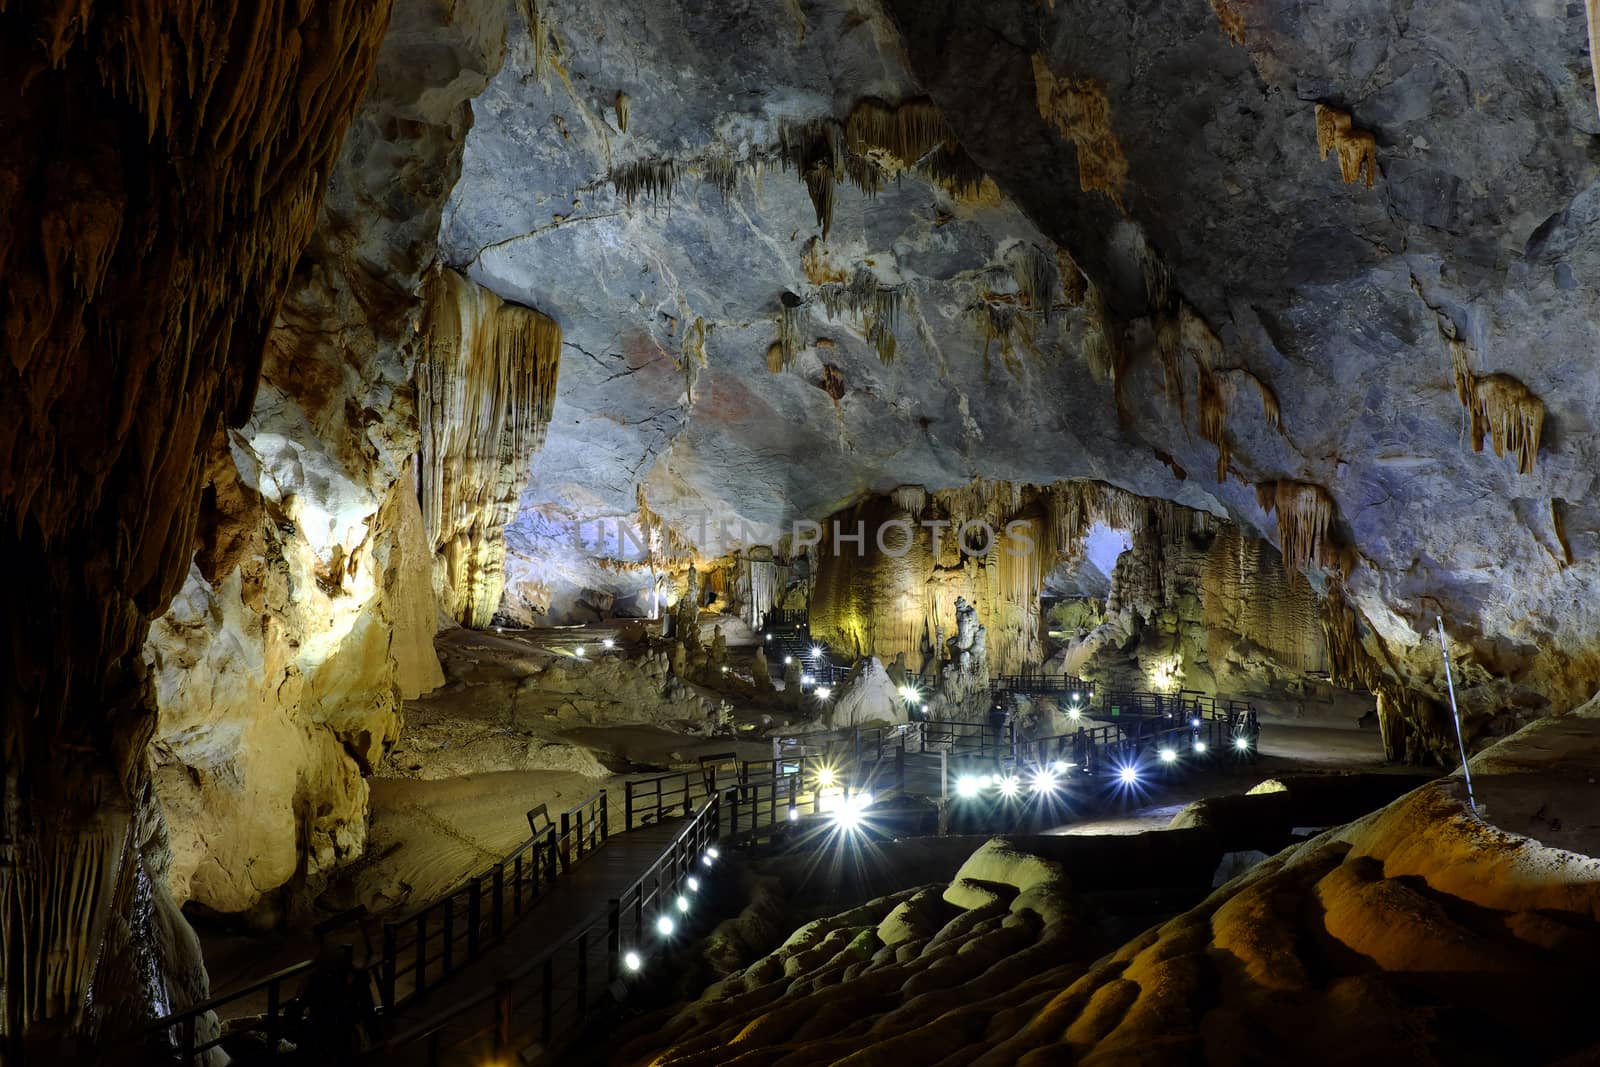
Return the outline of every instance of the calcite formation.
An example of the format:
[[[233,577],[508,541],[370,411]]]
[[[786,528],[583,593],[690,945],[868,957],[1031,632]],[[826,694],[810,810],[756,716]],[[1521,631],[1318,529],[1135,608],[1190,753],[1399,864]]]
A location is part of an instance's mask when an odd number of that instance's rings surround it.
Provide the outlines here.
[[[550,419],[559,365],[562,332],[553,320],[537,310],[510,304],[454,271],[441,270],[430,283],[424,327],[426,351],[418,372],[421,425],[422,500],[425,531],[439,558],[437,590],[446,610],[462,623],[478,627],[488,626],[499,607],[504,579],[504,527],[516,510],[532,456],[541,444]]]

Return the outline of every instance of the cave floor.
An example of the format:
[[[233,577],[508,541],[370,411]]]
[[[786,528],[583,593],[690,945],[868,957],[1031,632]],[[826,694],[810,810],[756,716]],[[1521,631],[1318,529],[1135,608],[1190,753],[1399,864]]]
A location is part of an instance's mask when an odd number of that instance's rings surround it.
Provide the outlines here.
[[[1122,811],[1074,821],[1044,832],[1055,835],[1133,834],[1167,827],[1186,805],[1211,797],[1245,792],[1260,782],[1280,775],[1358,772],[1415,775],[1418,768],[1386,764],[1379,734],[1375,728],[1269,721],[1264,723],[1257,762],[1233,761],[1215,769],[1190,774],[1159,786],[1142,799],[1146,801]]]

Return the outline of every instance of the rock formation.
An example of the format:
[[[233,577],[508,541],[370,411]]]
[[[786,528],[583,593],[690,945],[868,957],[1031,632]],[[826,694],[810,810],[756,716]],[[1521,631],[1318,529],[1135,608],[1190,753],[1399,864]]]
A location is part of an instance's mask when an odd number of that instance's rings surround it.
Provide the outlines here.
[[[374,63],[389,11],[388,3],[336,2],[311,8],[277,3],[116,11],[46,3],[0,13],[0,45],[12,90],[0,104],[5,143],[0,182],[12,207],[0,229],[0,273],[8,280],[0,304],[0,551],[16,577],[0,616],[0,728],[6,772],[0,872],[0,942],[5,945],[4,1030],[37,1041],[114,1035],[158,1004],[189,1001],[204,993],[203,973],[166,893],[162,835],[146,750],[157,721],[153,688],[140,654],[146,631],[182,585],[195,547],[208,449],[249,417],[275,312],[317,219],[326,179]]]

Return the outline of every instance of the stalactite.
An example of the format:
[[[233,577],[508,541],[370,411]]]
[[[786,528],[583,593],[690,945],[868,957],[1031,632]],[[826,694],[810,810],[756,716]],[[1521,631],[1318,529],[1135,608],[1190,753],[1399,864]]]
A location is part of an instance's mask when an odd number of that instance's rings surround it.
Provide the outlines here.
[[[1597,111],[1600,111],[1600,51],[1597,51],[1596,28],[1600,21],[1600,0],[1584,0],[1592,81],[1595,86]]]
[[[676,160],[653,158],[628,162],[612,168],[608,179],[617,193],[630,208],[638,198],[642,196],[653,201],[670,201],[680,176],[680,170]]]
[[[1376,144],[1372,132],[1353,127],[1350,113],[1319,103],[1315,108],[1319,152],[1321,160],[1326,160],[1331,152],[1337,154],[1344,183],[1353,183],[1365,177],[1365,185],[1372,188],[1375,178]]]
[[[936,106],[925,98],[910,99],[893,106],[876,98],[866,98],[857,103],[849,115],[846,126],[849,148],[860,155],[875,150],[885,152],[902,168],[912,166],[941,144],[952,139],[952,132]]]
[[[1532,474],[1539,448],[1544,416],[1544,403],[1522,383],[1509,375],[1495,373],[1475,380],[1471,418],[1474,451],[1482,451],[1485,433],[1490,437],[1496,455],[1502,457],[1511,451],[1517,458],[1519,474]]]
[[[504,578],[504,526],[514,514],[533,453],[541,446],[552,409],[561,348],[561,328],[539,311],[502,302],[496,295],[453,271],[441,270],[431,282],[423,331],[427,347],[418,371],[418,402],[422,441],[419,480],[425,534],[438,554],[450,613],[466,626],[488,626],[498,606]]]
[[[777,319],[777,358],[775,362],[773,350],[769,348],[767,356],[768,370],[776,373],[789,368],[804,345],[802,333],[805,303],[799,296],[787,290],[780,297],[780,304]]]
[[[917,168],[925,177],[942,187],[954,199],[966,201],[988,201],[998,199],[998,191],[983,170],[957,141],[949,140],[937,146],[921,160]]]
[[[1470,411],[1474,405],[1474,392],[1475,376],[1471,368],[1468,356],[1468,346],[1460,337],[1452,337],[1447,340],[1451,354],[1452,367],[1457,398],[1462,407]]]
[[[1084,331],[1082,353],[1085,361],[1095,379],[1100,382],[1114,375],[1119,361],[1119,339],[1112,326],[1109,309],[1098,289],[1090,285],[1087,289],[1087,298],[1085,304]]]
[[[871,198],[881,190],[883,178],[881,170],[875,162],[851,151],[847,144],[843,126],[830,117],[798,123],[784,121],[779,128],[780,143],[779,153],[785,165],[798,172],[812,201],[818,223],[825,239],[831,230],[837,184],[848,181]]]
[[[895,333],[905,292],[904,286],[883,286],[869,268],[858,266],[847,283],[825,283],[818,288],[818,297],[830,318],[842,318],[847,314],[862,320],[864,335],[876,350],[881,362],[892,363],[897,353],[897,339]]]
[[[685,331],[681,348],[681,366],[707,367],[706,341],[710,332],[714,327],[707,324],[703,317],[696,317],[692,325]]]
[[[1181,359],[1183,353],[1179,320],[1177,316],[1164,312],[1156,315],[1155,332],[1155,347],[1163,372],[1162,391],[1167,400],[1178,409],[1180,423],[1187,425],[1187,399],[1184,374]]]
[[[1564,511],[1560,500],[1552,498],[1549,503],[1550,516],[1554,535],[1562,552],[1562,566],[1569,566],[1573,564],[1574,558],[1571,546],[1566,533]]]
[[[627,133],[629,124],[631,99],[625,91],[620,90],[616,93],[615,102],[615,109],[617,120],[617,125],[620,132]]]
[[[1137,258],[1140,265],[1146,296],[1150,306],[1158,311],[1168,309],[1173,301],[1171,273],[1165,262],[1141,233],[1137,248]]]
[[[740,168],[739,162],[728,151],[719,149],[708,153],[701,165],[705,180],[718,190],[724,204],[728,203],[736,192]]]
[[[1226,433],[1227,408],[1228,400],[1225,379],[1210,369],[1201,366],[1197,376],[1197,399],[1199,430],[1202,437],[1218,449],[1216,479],[1219,485],[1226,480],[1231,458],[1231,446]]]
[[[1057,79],[1042,54],[1035,53],[1032,58],[1037,108],[1041,116],[1077,147],[1079,188],[1084,192],[1097,191],[1105,195],[1123,211],[1122,191],[1127,181],[1128,162],[1111,127],[1109,102],[1103,87],[1088,79]]]
[[[1314,564],[1340,572],[1348,569],[1348,564],[1332,541],[1337,508],[1330,495],[1319,485],[1288,481],[1259,483],[1255,488],[1259,506],[1269,514],[1276,513],[1284,563],[1291,573],[1299,573]]]
[[[1011,256],[1011,270],[1026,307],[1048,323],[1052,320],[1056,293],[1060,283],[1055,257],[1029,242],[1020,246]]]

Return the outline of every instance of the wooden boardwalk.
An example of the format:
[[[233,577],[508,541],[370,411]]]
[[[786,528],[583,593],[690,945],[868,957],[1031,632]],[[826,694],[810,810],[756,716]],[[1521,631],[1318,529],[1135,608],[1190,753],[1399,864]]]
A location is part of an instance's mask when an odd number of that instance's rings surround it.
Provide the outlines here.
[[[546,967],[547,988],[535,975],[531,997],[541,999],[554,1034],[576,1029],[585,1007],[598,1003],[610,982],[607,913],[609,902],[620,897],[669,849],[690,820],[678,816],[615,835],[571,870],[493,947],[474,960],[456,968],[443,986],[402,1003],[384,1022],[388,1045],[370,1058],[396,1064],[485,1063],[491,1056],[496,1019],[493,991],[554,945],[563,946]]]

